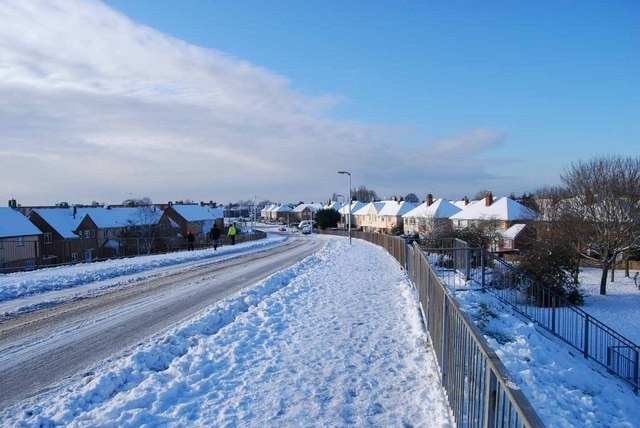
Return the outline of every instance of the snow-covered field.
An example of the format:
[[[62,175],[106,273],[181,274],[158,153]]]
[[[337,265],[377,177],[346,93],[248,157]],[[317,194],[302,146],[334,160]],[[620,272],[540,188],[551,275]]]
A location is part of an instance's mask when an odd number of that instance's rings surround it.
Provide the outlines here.
[[[0,425],[143,426],[192,425],[205,426],[452,426],[451,420],[427,337],[421,325],[415,292],[396,262],[378,247],[356,239],[350,247],[346,238],[311,236],[307,239],[326,239],[326,246],[319,253],[254,285],[162,333],[46,393],[0,413]],[[639,400],[627,385],[608,376],[603,369],[514,315],[487,293],[454,291],[468,312],[478,321],[483,320],[488,338],[547,426],[640,427]],[[258,251],[283,239],[272,236],[265,241],[210,250],[105,262],[29,273],[0,276],[0,314],[30,306],[64,282],[67,286],[59,299],[68,299],[92,289],[117,286],[136,277],[160,275],[164,267],[181,263],[198,263],[198,258],[232,257],[224,251]],[[640,335],[640,326],[635,315],[640,296],[631,279],[618,274],[606,297],[597,296],[599,271],[586,269],[580,278],[590,295],[583,308],[635,341]]]

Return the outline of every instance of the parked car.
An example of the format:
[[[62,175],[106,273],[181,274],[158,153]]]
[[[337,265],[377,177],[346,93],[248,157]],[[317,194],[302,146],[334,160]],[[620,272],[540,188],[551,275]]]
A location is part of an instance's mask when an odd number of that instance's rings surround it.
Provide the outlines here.
[[[308,226],[303,227],[301,231],[302,234],[307,235],[312,233],[312,228],[309,224]]]
[[[316,226],[316,222],[311,220],[303,220],[298,224],[298,228],[301,230],[305,228],[306,227],[314,227]]]

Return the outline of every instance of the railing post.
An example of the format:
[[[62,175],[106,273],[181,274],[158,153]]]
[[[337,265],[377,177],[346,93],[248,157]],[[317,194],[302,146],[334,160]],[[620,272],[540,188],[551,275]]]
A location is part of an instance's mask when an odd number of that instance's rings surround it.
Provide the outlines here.
[[[637,394],[639,383],[639,353],[637,348],[633,350],[634,358],[633,376],[634,386],[634,392],[636,392]]]
[[[588,358],[589,354],[588,348],[589,344],[589,318],[590,318],[589,314],[585,313],[585,317],[584,336],[584,348],[583,353],[585,358]]]
[[[471,247],[469,243],[467,242],[465,247],[466,249],[465,254],[466,252],[466,264],[465,279],[468,281],[471,277]]]
[[[481,248],[480,250],[481,264],[481,284],[483,291],[485,288],[485,274],[486,269],[485,262],[485,257],[484,252]]]
[[[493,369],[489,368],[487,374],[488,378],[487,387],[486,403],[484,419],[484,427],[492,427],[496,426],[497,391],[497,379]]]
[[[557,300],[556,296],[552,296],[552,305],[551,318],[552,316],[551,323],[551,329],[552,333],[556,334],[556,327],[555,329],[556,323],[556,316],[557,304]]]
[[[448,374],[447,365],[447,360],[448,354],[447,350],[448,340],[447,334],[448,328],[448,311],[447,298],[445,294],[443,301],[443,309],[442,332],[442,384],[446,386],[446,379]]]

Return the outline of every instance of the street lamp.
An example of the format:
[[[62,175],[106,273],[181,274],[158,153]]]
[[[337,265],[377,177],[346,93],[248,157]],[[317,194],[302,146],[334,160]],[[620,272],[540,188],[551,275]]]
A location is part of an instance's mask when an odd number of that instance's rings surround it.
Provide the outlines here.
[[[348,205],[349,203],[348,213],[349,217],[348,218],[348,229],[349,243],[351,246],[351,207],[352,203],[351,192],[351,175],[349,172],[345,171],[338,171],[338,174],[346,174],[348,177],[348,182],[349,190],[348,194],[349,196]]]

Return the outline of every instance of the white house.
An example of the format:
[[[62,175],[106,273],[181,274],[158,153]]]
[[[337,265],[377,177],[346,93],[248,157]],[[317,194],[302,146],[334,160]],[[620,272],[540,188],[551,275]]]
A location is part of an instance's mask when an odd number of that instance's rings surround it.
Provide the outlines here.
[[[448,218],[462,210],[460,208],[447,200],[441,198],[434,201],[432,195],[428,194],[425,202],[403,215],[404,227],[404,233],[408,235],[418,234],[425,237],[436,235],[439,230],[449,229],[452,221]]]

